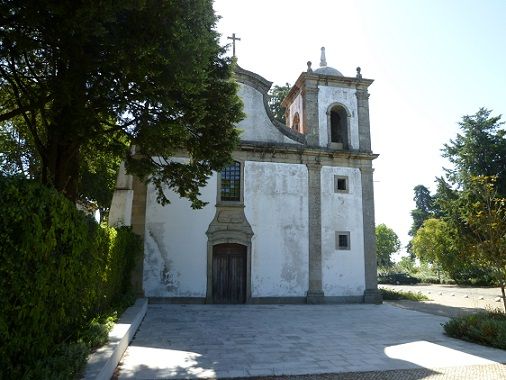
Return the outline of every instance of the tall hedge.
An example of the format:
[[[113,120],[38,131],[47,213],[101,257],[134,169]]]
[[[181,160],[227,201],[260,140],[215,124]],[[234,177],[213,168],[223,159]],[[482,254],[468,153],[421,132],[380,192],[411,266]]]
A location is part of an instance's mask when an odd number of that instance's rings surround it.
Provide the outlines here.
[[[77,210],[75,206],[59,193],[35,182],[24,179],[0,177],[0,374],[8,374],[10,378],[21,377],[30,364],[50,354],[57,344],[74,338],[78,330],[128,290],[128,279],[133,266],[135,254],[140,251],[139,239],[127,229],[114,229],[100,226],[90,217]]]

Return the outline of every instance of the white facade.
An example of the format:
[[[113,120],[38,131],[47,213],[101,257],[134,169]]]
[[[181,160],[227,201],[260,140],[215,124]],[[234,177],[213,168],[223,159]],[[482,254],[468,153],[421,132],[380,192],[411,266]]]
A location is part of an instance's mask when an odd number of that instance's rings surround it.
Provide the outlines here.
[[[361,152],[359,144],[364,138],[360,131],[368,130],[359,117],[359,111],[367,108],[359,105],[357,89],[363,92],[372,81],[352,78],[333,78],[327,86],[328,74],[302,73],[288,97],[287,108],[291,116],[298,112],[302,126],[305,121],[308,129],[301,133],[290,129],[292,120],[285,126],[274,120],[266,109],[268,89],[271,83],[255,74],[239,68],[236,73],[246,118],[236,126],[241,130],[241,143],[233,154],[235,165],[230,178],[215,172],[200,191],[200,199],[208,204],[200,210],[191,209],[190,202],[171,190],[165,190],[170,203],[164,207],[157,203],[155,189],[151,184],[145,188],[144,197],[135,193],[131,178],[120,172],[111,212],[117,222],[140,226],[144,239],[144,256],[141,275],[142,293],[148,297],[174,299],[183,302],[224,302],[222,291],[232,289],[231,302],[377,302],[376,272],[372,186],[372,161],[376,156],[369,151]],[[330,110],[335,104],[343,107],[348,115],[348,143],[329,145]],[[239,175],[240,197],[236,191],[233,199],[221,198],[222,191]],[[338,233],[350,237],[345,248],[336,243]],[[345,179],[346,190],[336,188],[336,178]],[[180,157],[173,159],[183,163],[187,158]]]
[[[144,253],[144,268],[143,279],[145,295],[149,297],[205,297],[207,269],[206,257],[207,237],[205,233],[215,213],[216,189],[217,178],[214,174],[209,180],[207,186],[201,190],[201,200],[210,203],[202,209],[197,210],[192,209],[188,200],[180,198],[174,191],[166,191],[167,196],[171,203],[165,206],[159,205],[156,200],[156,194],[152,185],[148,186],[147,196]]]
[[[365,289],[364,274],[364,245],[362,207],[362,190],[360,170],[355,168],[332,167],[324,166],[321,173],[322,183],[322,277],[323,289],[326,296],[355,296],[363,293]],[[350,249],[336,249],[336,232],[349,232],[350,240]],[[347,177],[348,190],[344,192],[336,192],[334,186],[334,176]]]
[[[252,239],[252,254],[251,285],[252,297],[275,297],[304,296],[307,290],[308,278],[307,268],[308,264],[308,197],[307,192],[308,180],[307,168],[303,165],[255,162],[245,162],[245,191],[244,196],[245,214],[255,234]]]

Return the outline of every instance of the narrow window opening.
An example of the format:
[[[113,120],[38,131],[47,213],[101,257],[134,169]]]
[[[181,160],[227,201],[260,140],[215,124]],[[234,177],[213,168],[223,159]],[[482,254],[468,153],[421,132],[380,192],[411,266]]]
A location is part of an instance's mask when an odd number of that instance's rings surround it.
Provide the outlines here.
[[[225,168],[221,172],[221,182],[220,197],[221,201],[240,201],[240,195],[241,171],[241,167],[239,162],[234,162],[234,163]]]
[[[348,232],[336,232],[336,250],[349,250],[350,248],[350,233]]]
[[[330,142],[333,143],[343,144],[343,148],[346,147],[348,138],[347,133],[347,121],[348,119],[347,114],[344,108],[340,106],[336,106],[331,109],[330,114]]]
[[[292,128],[298,132],[300,132],[300,118],[298,113],[295,113],[294,118],[293,116]]]
[[[344,176],[334,176],[334,187],[335,187],[334,191],[342,193],[343,192],[348,192],[349,190],[348,181],[348,177]]]

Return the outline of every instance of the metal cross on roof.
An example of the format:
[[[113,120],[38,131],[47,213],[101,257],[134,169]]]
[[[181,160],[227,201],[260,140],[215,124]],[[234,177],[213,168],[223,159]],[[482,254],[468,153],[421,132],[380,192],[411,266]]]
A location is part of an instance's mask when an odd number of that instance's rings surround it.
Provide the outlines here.
[[[237,37],[236,37],[235,33],[232,33],[232,36],[226,38],[232,40],[233,52],[233,57],[237,56],[236,55],[235,51],[236,45],[235,41],[239,41],[242,39]]]

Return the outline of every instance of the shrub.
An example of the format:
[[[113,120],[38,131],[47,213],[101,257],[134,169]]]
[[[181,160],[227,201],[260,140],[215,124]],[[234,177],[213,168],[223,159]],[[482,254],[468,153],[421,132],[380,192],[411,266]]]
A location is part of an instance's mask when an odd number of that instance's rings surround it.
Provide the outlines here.
[[[408,291],[396,290],[381,288],[380,291],[384,300],[402,300],[421,301],[430,300],[429,298],[420,292],[415,293],[415,292]]]
[[[116,230],[99,226],[94,220],[86,216],[62,195],[35,182],[24,179],[0,177],[0,242],[0,378],[12,378],[29,377],[32,370],[40,367],[40,361],[54,356],[64,342],[75,340],[79,331],[88,324],[95,315],[121,296],[126,289],[135,254],[140,250],[139,240],[126,229]],[[79,356],[77,349],[71,349],[68,354],[74,357]]]
[[[379,274],[378,279],[378,283],[383,284],[395,284],[400,285],[415,284],[419,282],[419,279],[408,274],[404,273],[386,273],[382,274]]]
[[[453,318],[444,324],[443,327],[447,335],[460,339],[499,348],[506,349],[506,314],[498,311],[493,311],[483,312],[466,316]]]

